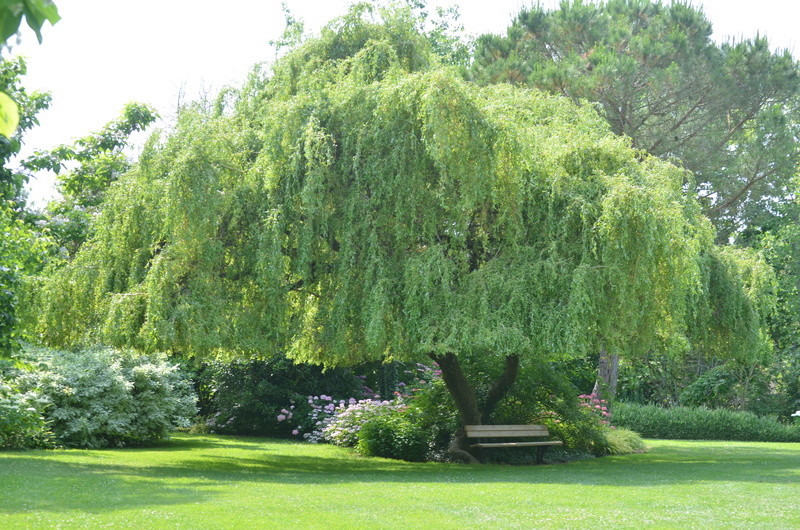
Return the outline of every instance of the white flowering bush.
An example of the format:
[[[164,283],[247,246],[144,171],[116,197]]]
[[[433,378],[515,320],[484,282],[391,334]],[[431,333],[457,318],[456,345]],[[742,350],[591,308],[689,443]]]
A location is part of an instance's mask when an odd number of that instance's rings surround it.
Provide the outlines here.
[[[331,420],[324,425],[323,434],[325,440],[336,445],[348,447],[355,447],[358,442],[360,429],[368,422],[376,418],[390,415],[394,412],[407,409],[406,405],[400,400],[384,401],[365,399],[336,410]]]
[[[42,413],[45,404],[40,395],[35,391],[23,392],[18,391],[11,383],[0,377],[0,450],[17,449],[50,448],[54,446],[54,437]]]
[[[358,433],[362,425],[373,418],[390,414],[395,411],[407,408],[401,399],[391,400],[365,399],[357,400],[353,398],[337,400],[330,396],[323,394],[317,396],[309,396],[306,403],[308,407],[303,406],[298,414],[294,404],[281,410],[276,419],[280,422],[293,422],[298,425],[292,431],[292,435],[299,436],[311,443],[330,443],[341,446],[354,447],[358,441]]]
[[[24,355],[35,369],[20,374],[17,379],[22,388],[39,391],[47,406],[45,414],[59,443],[68,447],[94,448],[146,444],[166,438],[171,431],[178,427],[188,427],[196,412],[195,397],[190,381],[162,355],[141,355],[131,352],[108,349],[98,349],[70,352],[28,348]]]

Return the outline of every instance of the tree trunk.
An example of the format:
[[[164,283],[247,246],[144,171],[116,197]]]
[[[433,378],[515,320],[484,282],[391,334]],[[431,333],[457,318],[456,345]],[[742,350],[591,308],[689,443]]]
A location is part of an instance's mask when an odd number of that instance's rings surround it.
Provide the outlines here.
[[[463,425],[479,425],[488,419],[494,409],[511,388],[517,377],[519,369],[519,355],[512,355],[505,357],[505,365],[503,373],[490,389],[483,405],[479,406],[476,394],[462,370],[457,356],[451,352],[443,355],[428,355],[439,365],[444,383],[455,402],[461,419],[461,425],[447,451],[455,457],[470,463],[475,463],[479,461],[470,449]]]
[[[457,356],[452,353],[441,355],[429,354],[429,356],[438,364],[442,374],[442,378],[449,392],[455,401],[461,420],[461,424],[448,448],[448,453],[454,457],[469,463],[479,463],[478,459],[470,452],[469,443],[465,435],[464,425],[481,424],[481,417],[475,393],[466,378],[460,366]]]
[[[477,398],[473,389],[466,378],[462,370],[457,356],[451,352],[443,355],[439,355],[431,354],[430,356],[439,366],[441,370],[443,380],[448,390],[455,402],[459,412],[463,425],[481,424],[481,414],[478,405]]]
[[[504,371],[501,376],[495,383],[489,391],[485,402],[481,409],[482,422],[488,422],[491,415],[497,405],[505,396],[511,388],[516,380],[519,370],[519,355],[510,355],[505,357],[505,364]]]
[[[599,399],[603,399],[607,401],[607,405],[610,411],[611,403],[615,397],[617,388],[619,371],[619,355],[609,355],[603,347],[600,352],[597,378],[594,387],[593,392]]]

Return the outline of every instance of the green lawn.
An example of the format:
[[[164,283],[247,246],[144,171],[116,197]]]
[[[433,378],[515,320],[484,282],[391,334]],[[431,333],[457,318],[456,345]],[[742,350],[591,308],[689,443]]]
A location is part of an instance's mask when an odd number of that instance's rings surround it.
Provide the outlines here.
[[[215,528],[289,527],[304,528],[410,528],[611,527],[800,527],[800,444],[650,441],[650,453],[544,466],[476,466],[410,463],[361,457],[337,447],[248,438],[178,435],[170,442],[153,449],[38,451],[0,454],[0,528],[62,527]]]

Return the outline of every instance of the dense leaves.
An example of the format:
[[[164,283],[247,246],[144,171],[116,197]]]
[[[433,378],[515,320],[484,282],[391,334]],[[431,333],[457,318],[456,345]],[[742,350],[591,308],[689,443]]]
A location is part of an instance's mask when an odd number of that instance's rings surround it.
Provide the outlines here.
[[[683,350],[695,339],[710,344],[758,342],[761,304],[743,299],[765,284],[757,257],[735,258],[713,248],[711,227],[693,196],[685,194],[686,172],[631,147],[629,140],[614,135],[592,107],[533,90],[503,85],[480,88],[463,81],[457,71],[445,67],[406,10],[377,14],[361,5],[276,63],[272,76],[254,75],[236,98],[226,94],[227,105],[187,107],[165,139],[154,138],[131,171],[111,185],[93,235],[71,263],[44,282],[31,324],[41,340],[61,346],[93,341],[194,355],[267,355],[284,351],[292,359],[334,366],[374,360],[437,360],[464,420],[482,421],[531,359],[551,359],[606,351],[634,356],[654,350]],[[497,384],[475,387],[475,373],[500,374]]]
[[[523,9],[503,36],[487,35],[478,38],[472,77],[482,83],[504,82],[537,87],[575,99],[597,102],[613,131],[630,137],[635,146],[661,158],[676,161],[693,172],[707,214],[713,219],[723,242],[743,227],[775,216],[775,204],[785,199],[790,178],[795,174],[800,154],[798,143],[797,98],[800,91],[800,70],[789,52],[773,53],[765,36],[719,45],[711,41],[712,26],[699,8],[680,2],[666,3],[650,0],[612,0],[596,3],[578,0],[562,2],[559,8],[550,12],[539,6]]]
[[[112,446],[141,445],[165,439],[176,427],[188,427],[190,418],[195,415],[195,396],[186,377],[162,355],[145,356],[126,351],[95,349],[72,352],[63,352],[29,347],[23,356],[30,365],[17,374],[16,381],[22,391],[37,391],[45,405],[45,415],[59,444],[69,447],[95,448]]]
[[[13,208],[13,202],[0,202],[0,357],[8,356],[18,347],[20,336],[18,325],[18,312],[20,284],[24,275],[37,272],[45,260],[53,242],[46,236],[38,232],[18,217],[17,213]]]

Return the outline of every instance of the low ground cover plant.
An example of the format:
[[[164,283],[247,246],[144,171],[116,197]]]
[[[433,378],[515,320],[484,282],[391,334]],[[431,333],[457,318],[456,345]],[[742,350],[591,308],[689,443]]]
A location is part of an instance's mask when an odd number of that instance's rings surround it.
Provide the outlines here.
[[[781,423],[773,417],[760,417],[750,412],[736,411],[725,409],[711,409],[700,407],[677,407],[665,408],[652,405],[643,405],[619,403],[614,406],[614,420],[617,424],[639,432],[643,436],[649,438],[697,440],[723,440],[781,442],[800,442],[800,424],[791,425]]]

